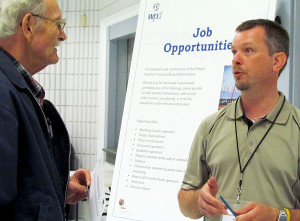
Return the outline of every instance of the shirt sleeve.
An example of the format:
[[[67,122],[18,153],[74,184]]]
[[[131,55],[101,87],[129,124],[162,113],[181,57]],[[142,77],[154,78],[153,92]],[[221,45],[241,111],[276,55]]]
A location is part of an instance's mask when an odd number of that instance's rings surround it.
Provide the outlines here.
[[[298,168],[297,166],[298,170],[298,180],[300,180],[300,136],[298,136]],[[300,188],[294,188],[294,193],[299,203],[300,201]],[[299,133],[300,133],[300,129],[298,123],[297,124],[299,129]]]
[[[209,174],[205,156],[205,148],[206,144],[205,137],[205,122],[202,122],[200,126],[195,135],[190,152],[186,170],[181,188],[186,190],[195,189],[201,188],[206,182],[208,180]]]

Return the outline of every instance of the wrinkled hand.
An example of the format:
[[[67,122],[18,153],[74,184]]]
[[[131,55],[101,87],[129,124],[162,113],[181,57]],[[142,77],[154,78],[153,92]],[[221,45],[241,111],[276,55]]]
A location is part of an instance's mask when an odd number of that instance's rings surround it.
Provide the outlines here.
[[[217,200],[215,197],[218,191],[218,186],[216,178],[212,177],[211,177],[203,187],[201,188],[198,199],[198,203],[199,209],[201,214],[207,216],[207,217],[211,217],[222,214],[227,214],[226,209],[226,208],[221,201]]]
[[[264,221],[268,220],[269,221],[276,221],[279,214],[279,209],[277,208],[268,206],[264,204],[258,203],[254,203],[254,202],[249,204],[243,208],[239,210],[235,210],[236,214],[238,215],[236,218],[237,221]]]
[[[88,192],[87,187],[91,185],[91,175],[89,170],[83,169],[78,169],[71,177],[69,183],[67,192],[67,196],[66,203],[68,204],[72,204],[76,203],[80,201],[88,196]]]

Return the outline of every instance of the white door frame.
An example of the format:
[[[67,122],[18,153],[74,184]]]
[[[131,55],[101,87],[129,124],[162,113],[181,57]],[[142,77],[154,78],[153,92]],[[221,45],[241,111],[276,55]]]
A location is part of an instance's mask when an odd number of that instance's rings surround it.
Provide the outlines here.
[[[99,71],[99,83],[98,96],[99,100],[98,117],[98,140],[97,159],[102,158],[103,151],[102,150],[103,148],[107,148],[107,119],[108,97],[108,93],[109,67],[108,69],[109,61],[109,27],[113,25],[124,21],[130,18],[137,16],[139,12],[139,8],[140,4],[137,4],[121,11],[106,18],[100,21],[100,59],[99,64],[100,62]]]

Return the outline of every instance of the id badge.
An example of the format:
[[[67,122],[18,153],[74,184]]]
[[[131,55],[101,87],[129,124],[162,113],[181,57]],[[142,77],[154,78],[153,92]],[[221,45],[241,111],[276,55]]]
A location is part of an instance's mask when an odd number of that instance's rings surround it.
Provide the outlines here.
[[[229,215],[222,215],[221,220],[222,221],[236,221],[235,215],[234,217],[231,213],[231,215],[227,214]]]
[[[232,209],[235,210],[240,209],[244,207],[250,203],[250,201],[240,201],[238,205],[236,201],[237,200],[226,200]],[[233,215],[229,209],[227,209],[227,215],[221,215],[221,219],[219,220],[224,221],[236,221],[236,219],[234,215]]]

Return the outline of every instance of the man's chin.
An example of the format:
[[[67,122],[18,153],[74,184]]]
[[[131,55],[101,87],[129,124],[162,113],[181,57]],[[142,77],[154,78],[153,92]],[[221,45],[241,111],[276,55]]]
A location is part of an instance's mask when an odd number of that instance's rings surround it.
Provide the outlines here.
[[[55,56],[52,57],[49,64],[54,64],[58,63],[59,59],[58,55],[56,53]]]
[[[57,48],[54,48],[54,50],[53,55],[51,59],[53,62],[52,64],[54,64],[58,63],[59,59],[59,57],[57,53]]]
[[[52,63],[55,64],[59,62],[59,58],[58,58]]]
[[[247,84],[236,84],[236,88],[241,91],[244,91],[250,88],[249,87]]]

